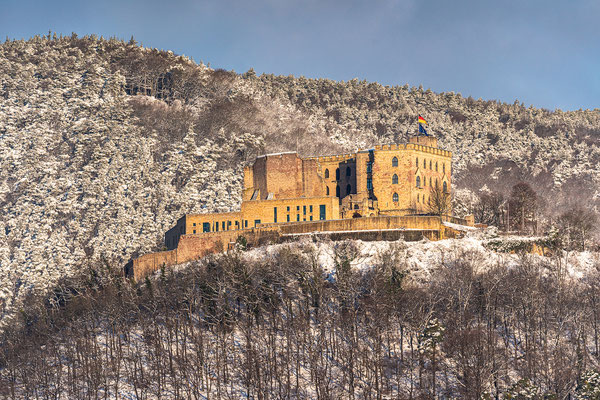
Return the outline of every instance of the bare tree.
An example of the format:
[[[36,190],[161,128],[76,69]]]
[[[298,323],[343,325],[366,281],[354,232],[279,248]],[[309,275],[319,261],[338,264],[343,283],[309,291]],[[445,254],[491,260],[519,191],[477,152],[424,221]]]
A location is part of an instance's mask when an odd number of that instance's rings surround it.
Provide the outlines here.
[[[479,223],[495,226],[499,228],[503,225],[504,215],[504,197],[501,193],[495,192],[489,193],[481,193],[479,196],[479,200],[474,208],[474,214],[475,220]]]
[[[559,238],[563,247],[569,250],[580,250],[585,251],[587,247],[587,243],[591,240],[591,235],[596,228],[597,221],[597,217],[595,213],[588,209],[579,207],[572,210],[567,211],[560,216],[557,221]]]
[[[441,216],[447,214],[451,211],[451,200],[450,193],[441,186],[436,179],[435,185],[431,187],[430,195],[428,200],[427,209],[429,213]]]
[[[512,188],[509,204],[510,208],[510,224],[519,228],[520,232],[525,232],[528,224],[534,232],[537,232],[537,220],[538,196],[531,186],[523,181],[514,185]]]

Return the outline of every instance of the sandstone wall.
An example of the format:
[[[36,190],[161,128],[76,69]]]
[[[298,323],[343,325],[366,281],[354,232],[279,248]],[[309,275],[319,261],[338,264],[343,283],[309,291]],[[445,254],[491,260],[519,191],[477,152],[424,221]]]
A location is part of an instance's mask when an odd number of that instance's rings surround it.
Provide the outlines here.
[[[239,236],[244,236],[250,246],[256,246],[276,242],[283,238],[295,235],[312,233],[329,235],[335,240],[350,238],[368,240],[396,240],[400,238],[407,240],[418,240],[424,237],[435,240],[458,237],[460,232],[442,224],[442,219],[435,216],[381,216],[377,217],[345,219],[292,223],[262,225],[256,228],[216,232],[181,236],[177,249],[144,255],[132,261],[132,271],[134,279],[139,280],[162,268],[198,259],[209,254],[223,252],[231,248]]]

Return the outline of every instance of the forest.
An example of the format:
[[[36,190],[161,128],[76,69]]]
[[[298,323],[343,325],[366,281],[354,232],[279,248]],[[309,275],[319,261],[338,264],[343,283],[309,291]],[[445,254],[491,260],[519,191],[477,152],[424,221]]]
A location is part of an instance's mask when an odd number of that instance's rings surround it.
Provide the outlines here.
[[[406,85],[387,86],[355,79],[346,82],[223,70],[185,56],[114,38],[50,34],[25,40],[7,40],[0,45],[0,396],[11,398],[88,398],[128,393],[130,397],[293,398],[413,398],[448,397],[517,398],[527,392],[534,398],[598,398],[597,277],[597,222],[600,180],[600,110],[551,111],[515,102],[510,104]],[[557,246],[550,257],[521,255],[522,246],[499,242],[477,252],[438,250],[423,278],[414,279],[414,263],[400,260],[422,244],[404,244],[367,268],[355,268],[352,243],[328,243],[331,252],[339,252],[338,264],[326,270],[304,244],[276,251],[266,247],[260,262],[238,253],[210,258],[176,271],[166,271],[138,286],[119,276],[122,266],[133,257],[163,248],[163,234],[184,214],[236,210],[240,202],[242,167],[262,153],[294,150],[305,156],[348,152],[381,144],[406,141],[416,130],[416,116],[424,115],[442,147],[453,152],[452,208],[455,215],[474,214],[478,222]],[[494,267],[485,261],[508,245],[516,253]],[[572,259],[587,256],[591,264],[579,270]]]
[[[567,257],[539,258],[525,253],[500,257],[485,265],[490,252],[459,245],[446,251],[442,257],[428,263],[430,278],[424,280],[411,268],[408,243],[392,242],[380,247],[367,267],[357,268],[363,253],[360,241],[319,243],[307,240],[251,254],[243,249],[211,257],[177,270],[164,270],[137,286],[107,266],[92,266],[77,277],[63,280],[45,301],[31,301],[25,313],[25,330],[6,330],[0,357],[0,396],[7,398],[212,398],[425,399],[429,398],[510,399],[596,399],[600,394],[599,354],[600,314],[600,265],[597,258],[583,277],[576,278],[567,268]],[[320,265],[318,251],[329,247],[335,272],[328,272]]]

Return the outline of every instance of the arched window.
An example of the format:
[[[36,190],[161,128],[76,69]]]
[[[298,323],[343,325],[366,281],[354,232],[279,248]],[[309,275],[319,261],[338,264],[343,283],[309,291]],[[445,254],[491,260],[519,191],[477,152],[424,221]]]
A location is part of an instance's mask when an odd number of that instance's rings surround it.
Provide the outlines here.
[[[438,163],[436,160],[435,169],[436,173],[438,170]]]
[[[397,157],[393,157],[392,162],[392,167],[397,167],[398,165],[398,161]]]
[[[326,188],[326,195],[329,196],[330,192],[328,185]]]
[[[447,191],[447,182],[443,182],[443,192],[446,193],[447,193],[448,189]]]
[[[395,173],[392,178],[392,184],[398,184],[398,177]]]
[[[351,176],[351,169],[352,168],[348,167],[346,169],[346,176]]]
[[[336,170],[336,180],[339,180],[340,178],[340,171],[338,167]]]
[[[430,159],[429,167],[430,171],[432,168],[432,162]]]
[[[427,166],[426,161],[424,158],[423,163],[423,167],[425,170]]]
[[[346,193],[347,195],[351,194],[351,186],[349,183],[346,187]]]
[[[443,165],[443,172],[445,175],[446,170],[445,172],[445,162]]]
[[[419,160],[417,156],[416,160],[416,164],[415,164],[418,169],[419,166]]]
[[[340,197],[340,189],[339,185],[337,186],[336,187],[336,196],[339,197]]]
[[[394,193],[393,196],[393,202],[397,202],[399,201],[399,197],[397,193]]]
[[[416,186],[419,187],[421,186],[421,181],[419,176],[417,176],[416,179]]]
[[[329,178],[329,171],[330,170],[326,169],[324,174],[325,178]]]

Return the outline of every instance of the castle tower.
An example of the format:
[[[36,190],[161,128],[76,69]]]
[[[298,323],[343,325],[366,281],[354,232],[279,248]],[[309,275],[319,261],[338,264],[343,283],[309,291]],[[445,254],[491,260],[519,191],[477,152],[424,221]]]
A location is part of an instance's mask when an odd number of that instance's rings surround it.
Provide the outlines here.
[[[425,146],[436,148],[438,147],[437,142],[437,138],[433,135],[426,135],[418,134],[409,138],[409,143],[413,143],[418,144]]]

